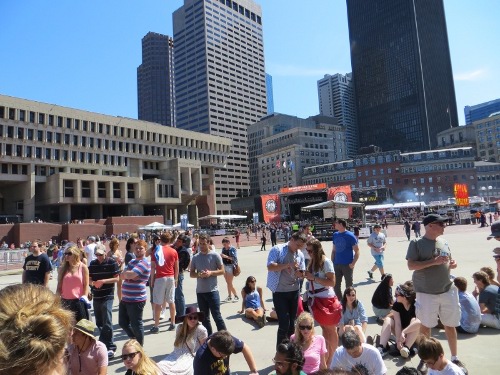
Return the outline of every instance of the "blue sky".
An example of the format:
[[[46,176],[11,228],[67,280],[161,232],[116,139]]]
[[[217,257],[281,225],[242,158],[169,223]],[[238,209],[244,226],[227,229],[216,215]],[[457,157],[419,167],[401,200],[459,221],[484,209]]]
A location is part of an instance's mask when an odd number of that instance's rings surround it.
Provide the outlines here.
[[[141,61],[141,39],[149,31],[172,35],[172,12],[183,4],[183,0],[0,0],[1,25],[0,30],[0,94],[2,94],[107,114],[137,118],[137,95],[136,70]],[[318,113],[316,82],[326,74],[351,72],[346,9],[345,0],[260,0],[263,16],[266,70],[273,76],[275,111],[301,117],[307,117]],[[448,31],[460,124],[464,124],[463,106],[500,98],[500,24],[498,20],[500,0],[445,0]]]

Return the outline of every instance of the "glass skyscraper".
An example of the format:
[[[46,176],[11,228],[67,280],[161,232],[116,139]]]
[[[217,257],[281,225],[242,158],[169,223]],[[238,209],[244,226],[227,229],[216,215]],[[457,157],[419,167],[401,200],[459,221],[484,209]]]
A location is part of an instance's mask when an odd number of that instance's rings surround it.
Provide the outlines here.
[[[138,102],[138,119],[146,121],[158,123],[163,125],[175,127],[175,109],[173,51],[173,40],[169,36],[152,32],[148,32],[142,40],[142,64],[138,67],[137,72]]]
[[[234,142],[225,169],[220,169],[215,172],[217,214],[229,214],[231,209],[230,200],[250,194],[247,127],[261,119],[267,112],[262,16],[261,7],[252,0],[184,0],[184,5],[173,13],[173,25],[175,45],[176,102],[177,106],[177,127],[229,138]]]
[[[496,99],[491,101],[470,106],[465,106],[464,111],[466,123],[468,125],[475,121],[484,119],[488,117],[494,113],[500,112],[500,99]]]
[[[436,146],[438,132],[458,125],[458,119],[443,0],[347,0],[347,7],[351,56],[357,108],[360,147],[375,145],[387,150],[417,151],[430,149]]]

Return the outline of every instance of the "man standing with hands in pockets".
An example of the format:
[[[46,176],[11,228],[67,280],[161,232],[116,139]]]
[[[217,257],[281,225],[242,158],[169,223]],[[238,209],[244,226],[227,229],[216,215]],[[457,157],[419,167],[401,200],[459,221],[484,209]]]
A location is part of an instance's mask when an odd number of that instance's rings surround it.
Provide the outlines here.
[[[334,223],[334,228],[338,231],[333,234],[332,239],[333,244],[332,249],[332,254],[331,258],[334,265],[334,271],[336,278],[336,283],[334,289],[338,299],[342,300],[342,292],[341,288],[342,278],[345,278],[345,288],[353,286],[353,273],[355,265],[359,257],[359,252],[358,241],[352,232],[346,230],[347,226],[347,222],[343,219],[336,219]]]
[[[430,338],[431,328],[437,326],[439,317],[444,327],[451,353],[451,361],[466,371],[462,363],[457,358],[457,333],[455,327],[460,325],[460,319],[461,315],[459,303],[458,290],[450,279],[450,269],[456,269],[457,263],[452,258],[447,242],[443,239],[437,239],[444,233],[445,223],[449,218],[434,214],[428,214],[422,221],[425,228],[425,235],[410,242],[406,256],[408,268],[413,273],[412,279],[416,293],[416,316],[421,322],[420,333]],[[417,369],[425,373],[428,366],[421,360]]]

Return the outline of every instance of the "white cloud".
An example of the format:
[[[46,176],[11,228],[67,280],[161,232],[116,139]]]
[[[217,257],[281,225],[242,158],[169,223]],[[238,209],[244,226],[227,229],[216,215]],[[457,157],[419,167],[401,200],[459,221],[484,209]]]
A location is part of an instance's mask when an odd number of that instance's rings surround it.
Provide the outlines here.
[[[293,65],[273,64],[268,64],[266,70],[270,74],[273,76],[296,76],[303,77],[318,76],[322,77],[326,74],[335,74],[341,71],[333,68],[316,68],[302,67]]]
[[[457,81],[476,81],[486,76],[487,71],[485,68],[481,68],[476,70],[467,72],[459,73],[454,75],[454,79]]]

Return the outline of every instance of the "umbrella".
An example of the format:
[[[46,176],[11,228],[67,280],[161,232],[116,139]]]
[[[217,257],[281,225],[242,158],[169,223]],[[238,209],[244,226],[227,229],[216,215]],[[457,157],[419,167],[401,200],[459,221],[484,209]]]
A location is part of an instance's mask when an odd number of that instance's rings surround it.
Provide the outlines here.
[[[163,230],[170,229],[173,227],[161,223],[159,222],[153,222],[143,227],[138,228],[141,230],[148,231],[158,231]]]

